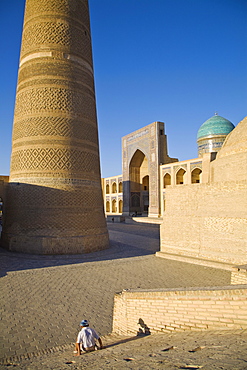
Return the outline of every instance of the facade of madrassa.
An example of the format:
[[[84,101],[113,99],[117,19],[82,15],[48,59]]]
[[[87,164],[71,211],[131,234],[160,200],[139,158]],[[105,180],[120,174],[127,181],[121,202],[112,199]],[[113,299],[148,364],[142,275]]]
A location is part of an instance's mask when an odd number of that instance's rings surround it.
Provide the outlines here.
[[[198,158],[179,162],[177,158],[169,158],[167,151],[167,138],[165,134],[165,125],[161,122],[154,122],[136,131],[129,134],[122,138],[122,162],[123,174],[102,179],[102,186],[103,190],[105,215],[116,215],[131,216],[135,214],[154,218],[162,217],[165,210],[166,196],[166,190],[167,186],[174,186],[184,184],[190,184],[207,183],[209,180],[209,163],[214,160],[226,137],[234,128],[234,125],[228,120],[222,117],[215,115],[202,124],[198,132],[197,138],[198,150]]]
[[[123,168],[123,175],[102,179],[105,210],[106,215],[116,219],[126,216],[142,215],[161,220],[160,237],[160,250],[156,256],[194,263],[230,269],[234,266],[239,271],[243,271],[244,281],[247,282],[247,164],[247,117],[234,128],[233,124],[225,118],[215,115],[206,121],[199,129],[197,137],[198,151],[198,158],[179,162],[177,159],[169,157],[167,153],[166,137],[164,133],[164,124],[160,122],[155,122],[122,138]]]

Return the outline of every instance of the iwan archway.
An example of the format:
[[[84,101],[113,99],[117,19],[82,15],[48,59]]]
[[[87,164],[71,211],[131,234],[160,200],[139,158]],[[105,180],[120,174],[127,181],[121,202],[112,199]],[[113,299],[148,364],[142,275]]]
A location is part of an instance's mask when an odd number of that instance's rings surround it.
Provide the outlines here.
[[[164,123],[156,121],[132,133],[127,135],[122,138],[123,178],[123,215],[126,216],[132,215],[136,212],[140,213],[149,217],[159,217],[161,213],[160,206],[160,164],[170,163],[178,160],[168,156],[167,151],[167,142],[164,127]]]
[[[129,168],[130,190],[130,213],[136,213],[148,214],[149,198],[149,178],[148,159],[141,150],[137,149],[132,158],[130,162]]]

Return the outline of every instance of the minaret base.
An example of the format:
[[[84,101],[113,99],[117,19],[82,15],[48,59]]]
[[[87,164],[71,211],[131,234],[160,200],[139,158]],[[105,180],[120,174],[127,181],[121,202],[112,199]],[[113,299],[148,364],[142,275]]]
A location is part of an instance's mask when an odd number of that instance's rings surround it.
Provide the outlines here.
[[[77,254],[88,253],[106,249],[109,247],[109,241],[108,234],[90,235],[86,236],[64,237],[26,236],[27,235],[6,234],[2,233],[2,246],[10,251],[14,252],[18,252],[31,254],[46,255],[69,254]]]

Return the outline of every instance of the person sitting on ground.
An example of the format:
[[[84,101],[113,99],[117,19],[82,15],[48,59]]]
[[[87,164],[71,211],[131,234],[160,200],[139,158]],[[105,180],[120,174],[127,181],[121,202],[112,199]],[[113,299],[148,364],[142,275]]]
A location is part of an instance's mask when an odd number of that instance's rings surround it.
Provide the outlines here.
[[[96,341],[98,340],[100,347],[98,348],[102,349],[103,347],[102,341],[101,339],[94,329],[89,327],[89,324],[87,320],[82,320],[80,324],[81,329],[78,335],[77,340],[75,346],[75,350],[76,356],[77,356],[81,355],[81,351],[89,352],[93,351],[99,347],[96,345]]]

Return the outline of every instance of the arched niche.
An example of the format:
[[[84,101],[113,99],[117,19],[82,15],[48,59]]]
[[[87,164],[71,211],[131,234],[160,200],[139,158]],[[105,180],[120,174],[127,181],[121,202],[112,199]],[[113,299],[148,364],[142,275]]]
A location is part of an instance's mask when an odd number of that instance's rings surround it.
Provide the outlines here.
[[[191,173],[191,182],[192,184],[197,183],[201,183],[201,178],[202,170],[199,168],[195,168]]]
[[[177,173],[176,176],[176,184],[184,184],[185,182],[185,177],[186,171],[182,168],[180,168]]]
[[[166,173],[163,178],[163,188],[165,188],[169,185],[171,185],[171,175],[168,173]]]
[[[116,213],[117,209],[116,210],[117,206],[116,208],[117,203],[115,199],[113,199],[112,202],[112,213]]]
[[[119,200],[119,213],[122,213],[123,211],[123,201],[121,200]]]

